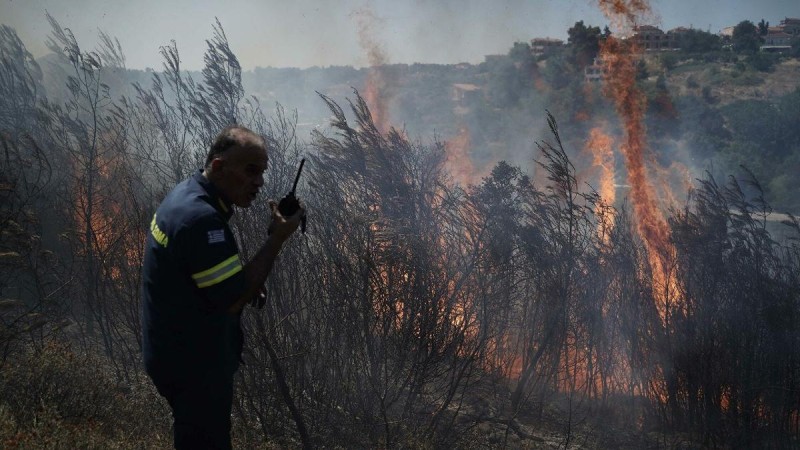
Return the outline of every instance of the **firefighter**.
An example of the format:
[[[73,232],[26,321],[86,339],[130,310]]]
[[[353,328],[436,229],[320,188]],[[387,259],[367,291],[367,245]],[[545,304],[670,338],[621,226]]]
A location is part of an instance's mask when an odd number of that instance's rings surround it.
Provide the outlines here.
[[[267,240],[252,259],[245,264],[240,258],[237,245],[228,223],[234,212],[233,207],[248,208],[263,185],[268,158],[265,142],[259,135],[241,126],[233,126],[222,130],[211,146],[204,168],[176,186],[164,199],[152,218],[143,267],[142,305],[143,353],[145,367],[160,394],[166,398],[173,412],[174,446],[179,449],[231,448],[230,433],[234,373],[238,370],[243,340],[240,322],[242,308],[257,297],[283,244],[296,230],[305,212],[303,206],[292,217],[282,217],[275,202],[270,201],[272,216]]]

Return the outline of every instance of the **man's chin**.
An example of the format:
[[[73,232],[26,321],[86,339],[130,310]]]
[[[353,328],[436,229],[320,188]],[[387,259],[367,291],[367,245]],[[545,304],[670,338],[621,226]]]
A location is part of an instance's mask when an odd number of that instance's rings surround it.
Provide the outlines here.
[[[250,193],[246,194],[243,194],[233,203],[237,206],[243,208],[248,208],[254,203],[257,198],[257,193]]]

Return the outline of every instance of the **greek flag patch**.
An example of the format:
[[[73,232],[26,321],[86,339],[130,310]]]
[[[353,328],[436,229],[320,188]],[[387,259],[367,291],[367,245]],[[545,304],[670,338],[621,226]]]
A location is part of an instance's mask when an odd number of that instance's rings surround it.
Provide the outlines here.
[[[212,230],[207,232],[208,238],[208,243],[211,244],[219,243],[225,241],[225,234],[223,228],[218,230]]]

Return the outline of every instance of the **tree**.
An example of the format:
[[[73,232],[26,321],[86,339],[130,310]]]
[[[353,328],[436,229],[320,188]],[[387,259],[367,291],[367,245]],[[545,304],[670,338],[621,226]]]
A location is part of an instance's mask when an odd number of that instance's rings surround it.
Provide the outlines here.
[[[790,55],[796,57],[800,57],[800,36],[796,37],[794,37],[791,41],[791,45],[792,47],[790,53]]]
[[[598,55],[600,42],[603,36],[599,27],[595,26],[586,26],[582,20],[575,23],[575,25],[568,30],[568,42],[571,47],[573,62],[581,69],[591,64],[596,56]]]
[[[535,59],[531,51],[530,44],[523,42],[515,42],[509,51],[508,58],[504,58],[490,65],[487,72],[486,91],[493,106],[504,108],[513,107],[525,102],[525,99],[534,94],[534,81],[539,75]],[[440,108],[433,103],[428,110]],[[449,114],[449,109],[441,112]],[[433,98],[428,96],[427,101]],[[425,83],[430,86],[432,82]]]
[[[762,18],[760,22],[758,24],[758,33],[760,36],[764,36],[768,34],[769,30],[769,22],[764,22],[766,21]]]
[[[721,39],[718,35],[704,31],[695,29],[690,29],[683,33],[680,38],[679,44],[681,51],[688,53],[704,53],[718,51],[721,47]]]
[[[749,19],[741,22],[734,27],[732,41],[734,51],[741,53],[753,53],[758,51],[762,41],[758,33],[757,27]]]
[[[31,132],[35,126],[35,119],[37,102],[44,98],[45,93],[42,84],[43,75],[41,69],[13,29],[5,25],[0,25],[0,80],[0,92],[4,98],[0,105],[0,132],[7,133],[11,139],[15,140],[22,134]]]
[[[664,52],[660,57],[660,62],[666,73],[674,68],[678,61],[677,57],[674,53],[668,52]]]

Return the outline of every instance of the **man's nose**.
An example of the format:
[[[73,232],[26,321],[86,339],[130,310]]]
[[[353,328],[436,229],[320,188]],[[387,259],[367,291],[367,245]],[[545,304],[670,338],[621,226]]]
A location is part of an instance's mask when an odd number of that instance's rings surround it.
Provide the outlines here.
[[[260,188],[261,187],[264,185],[264,178],[263,174],[261,174],[256,177],[255,182],[254,184],[258,187]]]

